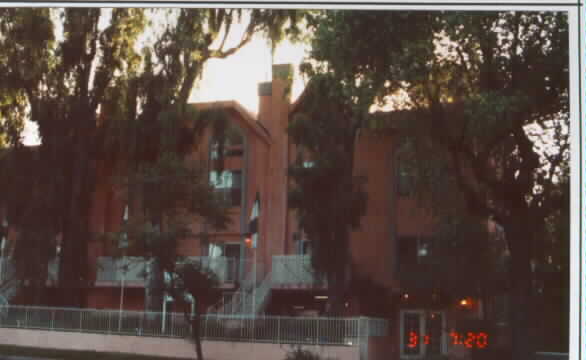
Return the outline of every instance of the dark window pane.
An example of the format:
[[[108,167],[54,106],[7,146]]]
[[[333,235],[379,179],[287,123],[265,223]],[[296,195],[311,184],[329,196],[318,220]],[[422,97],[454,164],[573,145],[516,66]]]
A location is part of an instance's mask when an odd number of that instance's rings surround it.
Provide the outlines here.
[[[238,157],[243,155],[243,151],[242,147],[232,147],[226,150],[226,156]]]
[[[242,184],[242,171],[240,170],[236,170],[232,171],[232,187],[235,188],[241,188]]]
[[[230,202],[231,206],[240,206],[241,204],[241,189],[239,188],[232,188],[231,191],[231,197]]]
[[[415,180],[413,169],[411,169],[406,165],[404,160],[398,159],[397,176],[397,191],[400,196],[408,196],[412,194]]]
[[[417,264],[417,260],[418,246],[417,239],[414,237],[400,237],[398,243],[398,260],[400,265],[413,265]]]

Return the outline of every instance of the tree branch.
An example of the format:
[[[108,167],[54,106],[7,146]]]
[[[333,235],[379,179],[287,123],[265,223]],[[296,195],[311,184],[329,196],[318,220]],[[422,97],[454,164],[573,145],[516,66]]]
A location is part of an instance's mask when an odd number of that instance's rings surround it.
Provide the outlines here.
[[[245,45],[251,41],[252,37],[251,35],[253,34],[256,27],[256,22],[252,19],[251,22],[248,26],[239,43],[235,46],[229,49],[225,50],[221,48],[215,50],[211,50],[209,57],[212,58],[222,59],[227,57],[233,54],[239,50]]]

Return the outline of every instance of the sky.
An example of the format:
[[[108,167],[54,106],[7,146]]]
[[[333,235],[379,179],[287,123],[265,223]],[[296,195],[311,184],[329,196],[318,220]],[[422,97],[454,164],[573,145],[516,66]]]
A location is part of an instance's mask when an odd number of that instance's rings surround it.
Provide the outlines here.
[[[237,53],[226,59],[215,59],[208,61],[201,81],[191,95],[191,102],[204,102],[218,100],[235,100],[255,115],[258,111],[258,84],[265,81],[269,81],[271,77],[271,59],[270,50],[265,39],[258,36]],[[304,82],[298,71],[298,66],[303,59],[307,47],[285,41],[276,50],[273,64],[281,64],[288,63],[294,65],[296,72],[292,92],[293,100],[299,95],[304,87]]]
[[[190,102],[203,102],[227,100],[234,100],[238,102],[253,114],[258,113],[258,84],[265,81],[269,81],[272,75],[271,70],[271,55],[267,40],[258,34],[247,44],[233,55],[225,59],[212,59],[207,62],[201,79],[197,83],[191,94]],[[295,72],[292,94],[293,101],[299,96],[304,87],[304,81],[298,72],[298,68],[309,48],[306,44],[293,44],[288,41],[283,41],[276,49],[274,56],[274,64],[288,63],[294,65]],[[24,133],[24,145],[39,145],[36,123],[26,122]],[[241,25],[234,29],[234,36],[228,40],[226,45],[235,44],[245,26]]]

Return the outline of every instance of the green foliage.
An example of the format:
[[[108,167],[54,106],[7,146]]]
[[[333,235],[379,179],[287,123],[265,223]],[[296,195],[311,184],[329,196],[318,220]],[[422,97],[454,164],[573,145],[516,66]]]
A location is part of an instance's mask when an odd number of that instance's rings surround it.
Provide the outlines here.
[[[297,346],[299,347],[295,347],[292,351],[287,352],[285,359],[286,360],[332,360],[334,359],[328,358],[323,358],[318,354],[302,348],[301,346]]]
[[[355,299],[359,302],[361,311],[361,316],[389,319],[395,316],[396,304],[393,300],[396,294],[392,293],[387,287],[375,281],[371,276],[362,274],[361,270],[358,266],[352,269],[352,277],[347,290],[347,294],[349,298]]]
[[[314,269],[321,274],[326,275],[331,288],[336,289],[345,281],[349,259],[349,231],[360,227],[360,219],[366,211],[366,194],[363,189],[364,179],[354,176],[353,171],[354,146],[362,115],[353,113],[353,104],[337,93],[340,89],[332,86],[331,78],[325,76],[314,79],[307,89],[308,93],[302,106],[302,112],[294,116],[288,128],[289,135],[300,151],[294,164],[290,166],[289,173],[295,184],[289,194],[289,206],[297,211],[299,226],[312,242],[312,261]],[[309,167],[305,165],[309,160],[314,164]]]
[[[477,211],[507,217],[507,207],[512,207],[510,196],[509,187],[523,203],[526,197],[543,199],[534,192],[534,175],[541,174],[543,166],[525,129],[526,124],[538,123],[545,127],[552,122],[560,141],[564,142],[563,126],[567,126],[567,63],[559,59],[567,59],[567,19],[562,13],[437,13],[415,12],[353,12],[333,11],[325,13],[314,25],[316,36],[313,42],[312,57],[317,64],[310,68],[317,73],[327,73],[339,81],[349,96],[356,85],[347,79],[354,79],[373,88],[372,97],[362,102],[367,105],[402,90],[407,91],[411,99],[409,106],[416,107],[410,120],[393,124],[416,139],[423,151],[418,151],[417,165],[424,164],[423,155],[434,157],[429,163],[444,163],[457,185]],[[562,147],[556,156],[551,156],[547,162],[554,165],[553,173],[543,174],[537,177],[549,187],[563,165],[566,149]],[[425,166],[419,178],[435,181],[442,176],[425,176]],[[490,207],[480,199],[489,196]],[[538,68],[540,76],[534,76]],[[446,160],[437,161],[440,156]]]
[[[206,121],[198,121],[194,109],[186,105],[191,92],[208,59],[229,57],[251,40],[253,35],[259,32],[282,39],[282,34],[294,35],[304,12],[253,9],[101,9],[97,8],[37,9],[0,9],[0,147],[18,148],[21,144],[24,119],[38,123],[42,143],[38,150],[40,160],[26,165],[34,168],[32,197],[24,196],[28,191],[20,192],[23,198],[15,202],[11,196],[2,197],[8,209],[26,208],[11,215],[10,222],[44,235],[42,242],[51,247],[58,233],[62,235],[61,248],[60,283],[68,289],[76,288],[80,279],[87,279],[87,242],[93,237],[89,230],[89,219],[99,164],[121,176],[132,176],[157,163],[161,154],[183,154],[193,148],[206,125]],[[249,20],[241,40],[232,47],[226,47],[226,39],[240,20]],[[208,197],[202,194],[192,209],[201,213],[212,211]],[[32,235],[17,243],[23,250],[37,247]],[[79,297],[65,294],[63,300],[77,306],[83,302]],[[144,37],[146,28],[153,30],[154,42]],[[16,259],[26,267],[27,257]]]
[[[568,163],[568,25],[567,14],[552,12],[361,12],[327,11],[310,24],[315,36],[312,42],[312,64],[304,67],[309,74],[329,74],[342,88],[341,93],[365,112],[375,103],[382,103],[401,91],[410,97],[401,107],[412,110],[409,121],[386,122],[415,139],[414,169],[425,206],[439,216],[460,214],[464,222],[468,214],[475,217],[492,218],[503,226],[511,253],[509,278],[514,301],[513,320],[514,358],[522,359],[530,357],[533,340],[525,331],[531,326],[534,297],[531,263],[540,256],[536,251],[546,228],[552,226],[551,218],[563,204],[567,189],[559,186]],[[548,141],[543,135],[546,131],[553,135]],[[532,134],[529,127],[537,127],[540,131]],[[450,200],[440,193],[456,196]],[[389,114],[390,119],[404,116]]]
[[[169,292],[177,298],[179,293],[181,296],[190,295],[196,299],[200,296],[204,295],[218,297],[221,293],[218,287],[219,285],[219,281],[216,275],[210,269],[202,267],[200,263],[191,263],[187,262],[178,266],[175,272],[175,276],[174,280],[169,287]]]

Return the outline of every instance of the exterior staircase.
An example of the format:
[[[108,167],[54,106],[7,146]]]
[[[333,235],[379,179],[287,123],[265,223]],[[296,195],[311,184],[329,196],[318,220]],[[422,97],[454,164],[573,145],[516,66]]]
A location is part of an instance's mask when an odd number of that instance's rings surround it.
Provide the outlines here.
[[[257,275],[256,282],[254,271],[251,271],[242,283],[239,290],[235,292],[227,299],[223,298],[220,302],[208,309],[208,314],[225,315],[237,316],[246,315],[253,315],[262,313],[269,300],[272,281],[272,276],[270,272],[265,275],[259,283]],[[257,270],[257,274],[262,272]]]

